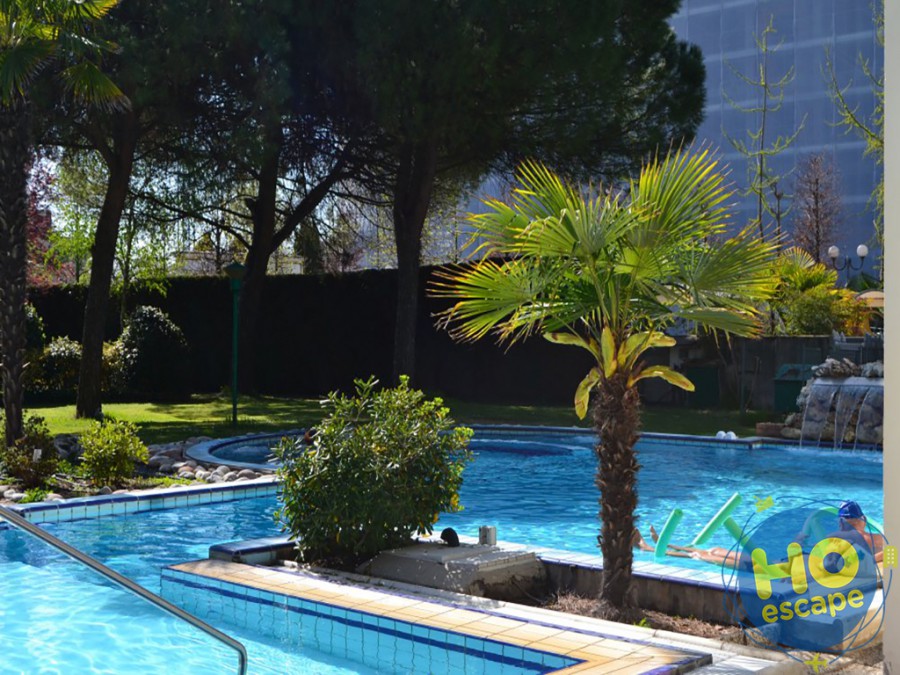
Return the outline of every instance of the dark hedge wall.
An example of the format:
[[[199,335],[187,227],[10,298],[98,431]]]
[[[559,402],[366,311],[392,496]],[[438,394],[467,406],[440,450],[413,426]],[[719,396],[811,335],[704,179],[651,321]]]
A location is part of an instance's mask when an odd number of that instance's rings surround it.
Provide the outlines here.
[[[383,381],[390,377],[396,281],[394,270],[380,270],[333,276],[278,276],[267,278],[264,304],[260,315],[259,344],[256,356],[257,381],[260,392],[284,395],[319,396],[331,390],[349,388],[355,378],[373,374]],[[489,341],[459,345],[434,327],[433,313],[446,306],[435,299],[425,297],[424,288],[433,270],[423,268],[417,342],[417,386],[431,392],[473,401],[521,404],[570,404],[576,385],[591,366],[590,357],[574,348],[558,347],[538,337],[506,350]],[[190,345],[192,390],[200,392],[218,390],[229,381],[231,331],[231,295],[226,278],[174,278],[165,297],[150,293],[137,293],[131,303],[160,306],[183,331]],[[44,320],[47,336],[63,335],[80,340],[85,288],[66,287],[32,292],[30,299]],[[120,333],[117,305],[111,304],[105,339],[114,340]]]

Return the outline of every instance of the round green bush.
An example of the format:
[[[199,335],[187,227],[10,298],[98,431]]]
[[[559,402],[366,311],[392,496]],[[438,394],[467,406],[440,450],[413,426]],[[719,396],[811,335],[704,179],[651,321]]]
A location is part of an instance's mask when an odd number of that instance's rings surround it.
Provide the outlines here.
[[[81,436],[79,441],[84,451],[81,459],[85,472],[96,485],[117,485],[133,475],[135,462],[146,462],[149,456],[148,450],[138,437],[136,427],[130,423],[107,418],[101,422],[95,422]]]
[[[463,469],[470,456],[467,447],[473,431],[454,425],[440,399],[426,400],[423,393],[409,388],[407,377],[395,388],[375,391],[375,380],[356,381],[356,396],[350,397],[332,392],[324,404],[331,412],[316,428],[313,437],[284,439],[275,452],[283,464],[279,472],[282,481],[281,502],[276,518],[296,541],[301,559],[355,562],[374,555],[380,551],[408,543],[414,533],[430,534],[440,513],[460,510],[458,498]]]
[[[77,390],[82,352],[80,343],[65,337],[56,337],[45,347],[36,371],[36,378],[31,388],[41,393],[74,395]]]
[[[137,307],[131,316],[118,342],[122,360],[122,377],[125,390],[129,393],[148,399],[167,399],[184,397],[189,391],[188,365],[188,346],[181,329],[160,309],[148,306]]]

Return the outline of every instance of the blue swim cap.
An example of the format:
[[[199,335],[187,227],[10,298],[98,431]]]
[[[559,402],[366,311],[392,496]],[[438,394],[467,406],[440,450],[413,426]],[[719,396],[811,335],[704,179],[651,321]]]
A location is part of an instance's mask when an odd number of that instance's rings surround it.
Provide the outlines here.
[[[864,517],[863,511],[857,502],[853,501],[844,501],[840,506],[838,512],[838,517],[845,518],[858,519]]]

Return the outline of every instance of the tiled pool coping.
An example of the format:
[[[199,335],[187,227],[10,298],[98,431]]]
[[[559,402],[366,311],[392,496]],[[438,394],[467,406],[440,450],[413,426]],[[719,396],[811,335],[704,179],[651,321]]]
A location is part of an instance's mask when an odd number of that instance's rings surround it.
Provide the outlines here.
[[[411,634],[428,638],[431,629],[454,636],[468,647],[470,638],[498,646],[513,659],[522,648],[577,660],[577,664],[553,672],[562,673],[644,673],[648,674],[681,673],[712,663],[711,655],[703,652],[668,646],[649,640],[636,628],[631,636],[608,634],[598,627],[593,630],[577,629],[552,623],[546,619],[515,619],[487,608],[436,598],[402,593],[394,589],[364,587],[326,580],[313,574],[210,560],[203,560],[172,566],[163,571],[164,583],[191,583],[259,602],[289,604],[297,598],[325,607],[330,616],[346,617],[348,612],[360,613],[374,629],[408,630]]]
[[[213,484],[161,489],[140,490],[124,493],[21,505],[15,505],[11,507],[35,524],[61,522],[115,515],[125,515],[134,513],[269,496],[276,495],[279,484],[273,476],[267,476],[256,479],[223,484]],[[0,522],[0,529],[6,524]]]

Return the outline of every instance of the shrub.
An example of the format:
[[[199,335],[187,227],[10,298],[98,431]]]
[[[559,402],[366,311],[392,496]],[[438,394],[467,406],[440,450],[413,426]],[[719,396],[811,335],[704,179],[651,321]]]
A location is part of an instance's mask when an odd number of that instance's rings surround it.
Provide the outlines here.
[[[84,451],[81,459],[85,472],[96,485],[112,485],[121,483],[133,475],[135,462],[146,462],[149,456],[148,450],[138,437],[136,427],[130,423],[108,418],[101,422],[94,422],[79,439]]]
[[[430,534],[441,511],[460,511],[458,496],[464,466],[470,457],[466,447],[473,431],[463,427],[455,427],[440,399],[426,400],[422,392],[410,389],[405,377],[396,388],[374,391],[375,380],[357,381],[354,398],[331,392],[324,404],[331,412],[319,425],[311,443],[302,438],[284,439],[275,454],[283,462],[279,474],[282,480],[281,505],[275,517],[296,540],[301,559],[309,560],[336,558],[346,562],[372,556],[379,551],[407,543],[413,533]]]
[[[189,389],[187,343],[180,328],[173,323],[164,312],[155,307],[143,306],[137,308],[130,318],[119,340],[119,349],[121,353],[124,387],[128,392],[147,398],[169,398],[183,396]]]
[[[24,496],[19,502],[23,504],[28,503],[42,502],[50,492],[48,490],[41,488],[32,488],[25,491]]]
[[[119,394],[125,390],[125,378],[123,354],[121,343],[117,342],[104,342],[102,348],[101,383],[101,390],[106,393]]]
[[[27,416],[24,421],[24,435],[11,446],[7,446],[4,434],[0,434],[0,458],[8,475],[21,482],[26,489],[40,487],[56,470],[58,459],[58,453],[48,428],[43,418],[36,416]]]
[[[30,389],[37,392],[59,394],[74,394],[77,390],[82,352],[80,343],[65,337],[56,337],[45,348],[35,371],[35,376],[30,385]]]
[[[793,335],[830,335],[833,330],[848,333],[857,333],[866,313],[864,304],[854,298],[854,294],[849,291],[819,286],[793,296],[784,311],[786,333]]]

